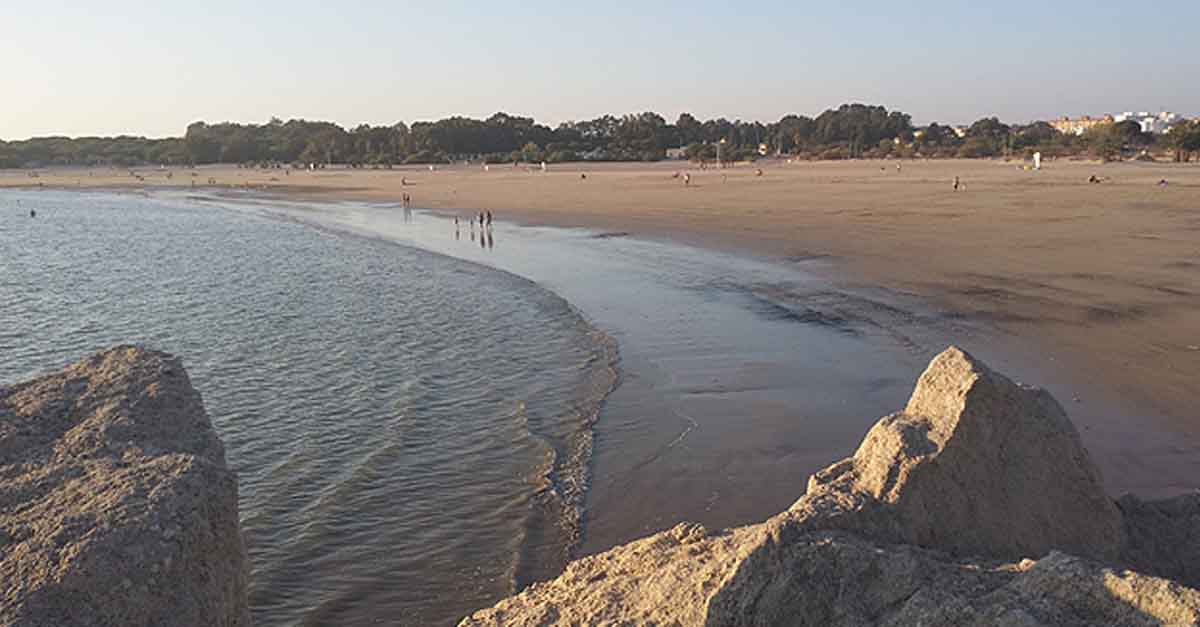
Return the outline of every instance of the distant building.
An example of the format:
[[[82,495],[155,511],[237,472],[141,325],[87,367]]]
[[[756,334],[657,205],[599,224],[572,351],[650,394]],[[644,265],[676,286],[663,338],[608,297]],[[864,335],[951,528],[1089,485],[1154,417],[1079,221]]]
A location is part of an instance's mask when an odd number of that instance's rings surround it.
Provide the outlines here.
[[[1078,118],[1063,117],[1048,123],[1054,128],[1063,134],[1076,135],[1080,135],[1100,125],[1113,123],[1117,120],[1111,115],[1105,115],[1101,117],[1093,117],[1085,115]]]
[[[965,137],[968,131],[968,127],[966,126],[959,125],[951,127],[956,136],[961,139]]]
[[[685,148],[668,148],[665,152],[666,159],[671,160],[683,160],[687,157]]]
[[[1144,133],[1163,134],[1176,124],[1185,121],[1183,117],[1173,113],[1164,111],[1157,114],[1152,114],[1148,112],[1125,112],[1114,117],[1116,122],[1131,120],[1138,123]]]

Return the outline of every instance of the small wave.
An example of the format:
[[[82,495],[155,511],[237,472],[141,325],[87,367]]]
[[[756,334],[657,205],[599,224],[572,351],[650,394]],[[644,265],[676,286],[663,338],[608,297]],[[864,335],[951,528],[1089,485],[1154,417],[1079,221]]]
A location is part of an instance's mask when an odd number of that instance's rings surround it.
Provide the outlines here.
[[[531,425],[523,402],[518,415],[530,438],[539,443],[545,453],[531,483],[534,487],[529,514],[524,531],[524,538],[511,571],[510,586],[517,591],[532,583],[556,576],[576,554],[583,541],[587,494],[590,480],[595,425],[605,400],[619,383],[619,356],[616,340],[601,330],[588,327],[591,351],[574,405],[563,409],[563,415],[569,417],[573,424],[569,432],[557,438]],[[571,313],[579,317],[580,324],[588,324],[572,306]]]

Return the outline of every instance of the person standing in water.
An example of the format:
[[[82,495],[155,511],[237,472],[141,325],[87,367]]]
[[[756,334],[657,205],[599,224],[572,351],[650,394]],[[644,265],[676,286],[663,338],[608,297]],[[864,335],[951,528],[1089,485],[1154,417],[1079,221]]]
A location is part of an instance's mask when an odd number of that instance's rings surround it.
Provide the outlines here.
[[[36,210],[32,209],[30,211],[30,217],[32,218],[36,218]]]
[[[486,212],[487,224],[488,228],[490,229],[492,225],[493,221],[493,218],[492,213],[490,210]]]

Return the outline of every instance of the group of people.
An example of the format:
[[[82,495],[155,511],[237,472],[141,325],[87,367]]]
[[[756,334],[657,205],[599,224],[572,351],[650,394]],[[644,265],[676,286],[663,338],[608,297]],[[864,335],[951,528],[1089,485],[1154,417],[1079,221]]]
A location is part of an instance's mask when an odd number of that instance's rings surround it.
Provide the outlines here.
[[[469,219],[470,229],[469,233],[471,241],[475,241],[476,226],[478,223],[479,231],[479,241],[481,248],[490,248],[494,247],[494,239],[492,233],[493,214],[489,211],[482,211],[477,215],[472,215]],[[461,239],[461,224],[459,216],[454,216],[455,234],[455,240]]]
[[[493,220],[493,214],[489,211],[482,211],[477,215],[472,215],[468,221],[473,232],[477,223],[481,230],[486,228],[490,230]],[[455,216],[454,221],[456,231],[458,231],[460,227],[460,220],[458,216]]]

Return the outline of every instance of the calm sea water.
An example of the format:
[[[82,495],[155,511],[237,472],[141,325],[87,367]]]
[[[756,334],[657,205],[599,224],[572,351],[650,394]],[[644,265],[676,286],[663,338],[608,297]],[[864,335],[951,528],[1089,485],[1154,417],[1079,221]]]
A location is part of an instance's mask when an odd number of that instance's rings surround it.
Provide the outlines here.
[[[486,236],[433,214],[378,204],[286,202],[242,195],[203,197],[0,191],[0,384],[48,371],[118,342],[139,342],[183,356],[240,478],[242,520],[252,563],[251,609],[258,625],[447,625],[535,580],[554,575],[571,556],[592,553],[688,519],[715,528],[758,521],[783,509],[802,494],[809,474],[852,452],[875,418],[900,408],[929,355],[957,342],[1018,379],[1047,385],[1060,398],[1095,397],[983,330],[886,291],[839,288],[812,273],[813,261],[781,263],[584,230],[530,228],[499,221]],[[1146,416],[1114,403],[1093,402],[1069,408],[1114,491],[1194,484],[1200,448],[1174,434],[1144,428]]]
[[[250,602],[257,625],[328,624],[447,624],[535,579],[558,571],[580,541],[580,521],[597,408],[614,383],[614,346],[562,298],[512,274],[381,240],[349,236],[181,200],[45,192],[0,194],[0,383],[22,380],[120,342],[137,342],[181,355],[224,442],[229,462],[239,476],[242,522],[252,564]]]

